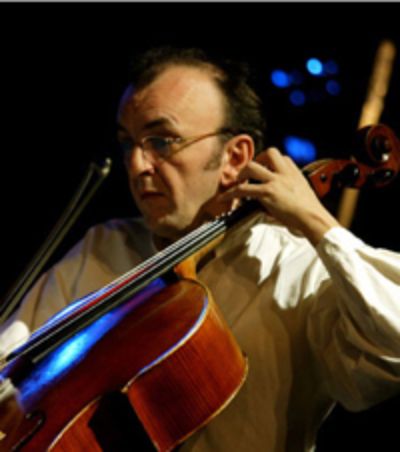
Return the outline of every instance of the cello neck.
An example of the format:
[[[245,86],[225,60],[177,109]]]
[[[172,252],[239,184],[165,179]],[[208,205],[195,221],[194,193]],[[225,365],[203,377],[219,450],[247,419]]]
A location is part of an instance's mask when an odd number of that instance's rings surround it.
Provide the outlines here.
[[[145,261],[108,285],[68,306],[53,317],[42,327],[35,331],[29,340],[6,357],[7,362],[22,356],[35,364],[66,340],[96,320],[127,301],[142,289],[153,282],[157,285],[157,278],[166,274],[178,264],[192,255],[223,234],[230,228],[260,208],[256,201],[247,201],[235,210],[199,227]]]

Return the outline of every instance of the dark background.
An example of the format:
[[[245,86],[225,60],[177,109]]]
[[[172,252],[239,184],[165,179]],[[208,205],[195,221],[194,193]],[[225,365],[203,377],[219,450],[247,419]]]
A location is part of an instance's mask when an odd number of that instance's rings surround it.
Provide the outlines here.
[[[291,133],[311,138],[317,144],[318,158],[329,156],[338,158],[349,155],[361,108],[366,92],[376,50],[382,39],[391,39],[400,47],[399,19],[400,5],[391,3],[336,3],[332,4],[298,3],[210,3],[30,4],[0,4],[0,78],[1,228],[1,246],[3,258],[0,291],[5,292],[43,241],[70,198],[93,157],[109,155],[113,158],[113,171],[53,258],[57,259],[78,239],[90,225],[111,217],[132,215],[136,210],[128,194],[114,138],[114,119],[119,96],[128,80],[128,68],[131,55],[152,45],[202,46],[214,53],[247,60],[254,67],[254,82],[264,100],[269,132],[267,142],[281,147],[283,137]],[[338,407],[324,425],[319,436],[317,451],[352,450],[400,450],[397,434],[400,417],[400,399],[396,398],[364,413],[351,414]],[[288,101],[287,92],[272,87],[269,75],[274,68],[304,69],[304,61],[312,56],[337,60],[340,70],[337,78],[342,88],[341,95],[295,108]],[[367,191],[362,194],[352,230],[373,245],[400,250],[398,204],[399,180],[389,187],[375,192]],[[399,57],[396,61],[382,121],[400,133],[400,98]],[[308,83],[317,85],[317,81],[309,79]]]

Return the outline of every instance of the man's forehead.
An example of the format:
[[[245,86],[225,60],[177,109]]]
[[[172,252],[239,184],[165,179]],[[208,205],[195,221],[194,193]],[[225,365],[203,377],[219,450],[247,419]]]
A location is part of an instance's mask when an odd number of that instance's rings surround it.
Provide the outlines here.
[[[183,113],[200,112],[205,109],[210,113],[211,111],[217,114],[223,110],[223,105],[222,96],[211,76],[207,71],[198,68],[184,67],[172,67],[166,69],[161,73],[149,84],[139,90],[135,90],[134,86],[129,85],[123,94],[120,104],[120,113],[130,116],[152,111],[159,113],[164,109],[168,116]]]
[[[174,65],[176,66],[169,66],[164,69],[149,83],[142,88],[136,89],[131,83],[125,90],[121,99],[121,103],[132,101],[139,100],[148,95],[156,93],[161,90],[164,96],[169,94],[173,94],[186,97],[192,94],[196,95],[198,92],[211,91],[220,92],[217,87],[210,72],[204,69],[196,67]]]

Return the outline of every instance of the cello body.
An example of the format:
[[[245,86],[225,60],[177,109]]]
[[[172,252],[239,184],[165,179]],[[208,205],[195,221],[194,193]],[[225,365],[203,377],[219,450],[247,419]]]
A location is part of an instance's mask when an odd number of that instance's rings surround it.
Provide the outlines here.
[[[234,396],[245,379],[247,363],[206,288],[196,281],[184,279],[167,286],[160,277],[132,298],[83,329],[34,364],[15,358],[2,371],[3,387],[9,385],[0,399],[0,451],[20,450],[24,451],[135,450],[136,440],[133,425],[138,418],[154,448],[161,451],[171,450],[215,416]]]

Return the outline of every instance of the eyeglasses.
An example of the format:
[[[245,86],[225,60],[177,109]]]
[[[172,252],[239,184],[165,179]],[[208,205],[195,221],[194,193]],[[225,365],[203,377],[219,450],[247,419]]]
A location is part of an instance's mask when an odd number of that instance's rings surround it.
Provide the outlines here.
[[[143,138],[136,143],[130,139],[126,139],[120,140],[120,146],[126,155],[130,155],[133,150],[136,146],[140,147],[147,158],[149,153],[161,159],[167,159],[174,154],[199,141],[209,137],[221,135],[234,135],[233,131],[224,128],[214,132],[210,132],[199,136],[186,138],[180,137],[147,136]]]

